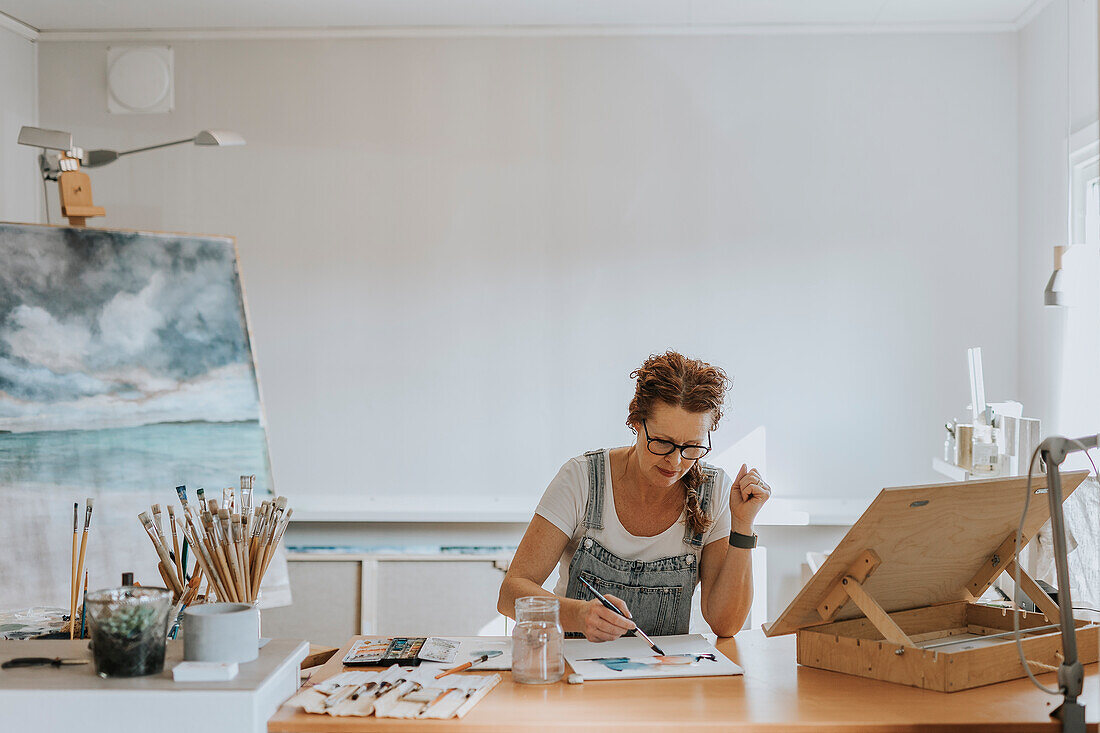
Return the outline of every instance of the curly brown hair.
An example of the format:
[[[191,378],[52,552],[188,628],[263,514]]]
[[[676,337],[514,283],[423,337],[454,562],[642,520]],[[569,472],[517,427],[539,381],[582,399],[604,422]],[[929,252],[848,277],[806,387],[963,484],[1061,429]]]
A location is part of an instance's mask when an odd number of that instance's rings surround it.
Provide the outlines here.
[[[663,354],[651,354],[640,367],[631,372],[630,377],[636,380],[635,394],[630,403],[627,424],[633,430],[649,417],[658,402],[696,413],[709,412],[712,417],[711,430],[716,429],[721,418],[725,394],[733,383],[722,369],[699,360],[689,358],[670,349]],[[683,477],[686,492],[685,501],[685,513],[688,524],[694,532],[704,531],[714,520],[700,507],[698,491],[705,478],[697,460]]]

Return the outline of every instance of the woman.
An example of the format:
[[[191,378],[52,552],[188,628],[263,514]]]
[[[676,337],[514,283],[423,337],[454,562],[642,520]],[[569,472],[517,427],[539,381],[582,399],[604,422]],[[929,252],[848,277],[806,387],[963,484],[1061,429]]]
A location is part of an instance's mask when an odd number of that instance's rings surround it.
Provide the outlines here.
[[[637,381],[626,424],[637,434],[633,446],[590,452],[566,462],[547,488],[502,583],[498,604],[500,612],[513,618],[516,598],[534,595],[560,596],[562,628],[596,642],[615,639],[637,626],[650,635],[687,634],[695,585],[702,582],[702,614],[716,635],[732,636],[743,626],[752,601],[751,549],[756,543],[752,522],[772,492],[756,470],[743,465],[734,481],[720,469],[698,462],[711,448],[710,433],[717,428],[729,380],[721,369],[672,351],[650,357],[630,375]],[[623,617],[605,608],[580,581],[583,576],[623,612]],[[541,588],[557,562],[560,576],[554,595]]]

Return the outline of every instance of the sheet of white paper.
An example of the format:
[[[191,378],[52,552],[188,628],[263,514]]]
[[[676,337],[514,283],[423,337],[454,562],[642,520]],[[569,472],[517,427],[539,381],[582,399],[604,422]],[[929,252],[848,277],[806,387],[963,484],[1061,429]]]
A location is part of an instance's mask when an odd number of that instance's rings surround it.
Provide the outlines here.
[[[743,670],[723,655],[700,634],[652,637],[655,643],[669,656],[688,654],[715,654],[715,661],[704,659],[691,664],[645,664],[644,668],[632,664],[623,669],[614,669],[603,662],[590,660],[623,657],[643,663],[658,656],[645,641],[637,637],[624,637],[608,642],[599,643],[571,639],[565,641],[565,656],[573,670],[588,680],[628,679],[734,675],[743,674]]]
[[[455,666],[468,661],[472,661],[487,652],[498,651],[502,653],[474,666],[470,671],[474,672],[482,670],[510,670],[512,665],[512,639],[507,636],[477,636],[471,637],[447,636],[446,639],[460,642],[460,646],[452,663],[445,665],[445,667]]]

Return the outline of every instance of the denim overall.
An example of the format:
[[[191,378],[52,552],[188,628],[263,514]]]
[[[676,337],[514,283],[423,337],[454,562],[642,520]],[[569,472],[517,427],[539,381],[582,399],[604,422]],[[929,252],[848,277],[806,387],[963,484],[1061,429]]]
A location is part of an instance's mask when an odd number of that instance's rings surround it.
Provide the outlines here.
[[[588,534],[590,529],[602,530],[605,498],[605,450],[586,452],[589,477],[589,491],[583,523],[585,532],[570,563],[566,598],[588,600],[595,596],[579,581],[582,576],[604,595],[611,594],[625,601],[636,624],[646,633],[652,635],[688,634],[693,593],[698,579],[699,551],[703,543],[703,534],[686,527],[683,542],[687,545],[685,554],[646,562],[623,559],[610,552]],[[706,479],[699,489],[700,507],[708,515],[719,469],[699,463]]]

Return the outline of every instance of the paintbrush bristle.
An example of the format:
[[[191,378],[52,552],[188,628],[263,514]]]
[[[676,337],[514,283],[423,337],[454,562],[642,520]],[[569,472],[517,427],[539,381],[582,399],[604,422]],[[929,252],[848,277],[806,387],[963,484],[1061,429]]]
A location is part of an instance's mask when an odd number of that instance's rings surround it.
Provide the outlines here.
[[[159,504],[153,504],[152,507],[152,511],[154,515],[162,514],[161,513],[161,508]]]
[[[143,511],[138,516],[143,525],[151,526],[152,520],[148,513]]]

